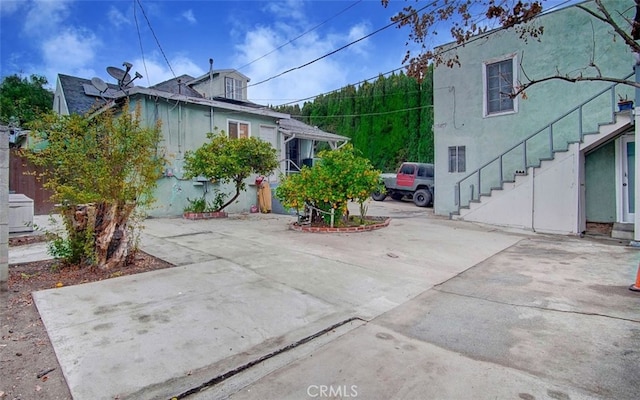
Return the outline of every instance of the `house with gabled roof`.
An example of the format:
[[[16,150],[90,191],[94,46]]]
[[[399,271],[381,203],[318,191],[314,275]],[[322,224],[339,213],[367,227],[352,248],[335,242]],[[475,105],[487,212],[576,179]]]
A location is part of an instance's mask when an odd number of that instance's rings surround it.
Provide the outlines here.
[[[207,141],[206,134],[217,130],[224,131],[230,138],[257,137],[271,144],[276,149],[281,168],[267,178],[273,187],[278,185],[281,174],[297,173],[302,165],[311,165],[317,144],[323,142],[335,149],[346,143],[349,139],[343,136],[332,134],[291,119],[290,115],[274,111],[267,107],[247,100],[247,85],[249,78],[234,70],[222,70],[214,70],[197,78],[184,75],[147,87],[129,85],[125,86],[100,83],[87,79],[60,74],[57,79],[54,97],[54,110],[61,114],[86,113],[109,104],[116,104],[128,99],[133,107],[140,107],[143,123],[150,127],[161,121],[161,140],[157,147],[168,161],[155,193],[156,205],[147,211],[150,216],[166,216],[181,215],[189,199],[195,199],[204,195],[208,201],[212,201],[216,190],[231,192],[231,189],[202,180],[183,178],[184,155],[187,151],[196,149]],[[256,202],[257,189],[254,176],[246,181],[248,189],[235,202],[226,209],[230,212],[247,212]]]
[[[459,58],[460,67],[436,66],[434,74],[435,204],[435,213],[456,219],[551,233],[580,235],[592,227],[605,226],[613,237],[638,240],[640,232],[638,162],[635,155],[638,148],[638,130],[633,109],[622,110],[618,106],[619,99],[635,99],[634,90],[628,85],[597,81],[571,83],[561,80],[550,80],[528,87],[525,96],[512,97],[513,89],[529,79],[540,79],[562,73],[593,75],[633,80],[635,58],[628,46],[615,38],[612,28],[578,6],[595,7],[593,2],[585,2],[543,14],[531,23],[544,28],[544,33],[535,40],[524,41],[516,28],[494,30],[475,38],[462,46],[452,43],[439,48]],[[626,29],[633,18],[633,1],[605,0],[604,4]]]

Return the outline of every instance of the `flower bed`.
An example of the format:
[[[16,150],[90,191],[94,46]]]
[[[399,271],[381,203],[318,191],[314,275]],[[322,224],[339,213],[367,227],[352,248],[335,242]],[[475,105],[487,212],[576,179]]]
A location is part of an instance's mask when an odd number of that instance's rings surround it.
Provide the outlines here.
[[[380,229],[388,226],[391,220],[389,217],[366,217],[365,220],[367,223],[363,225],[359,224],[355,221],[350,221],[350,223],[344,226],[330,227],[330,226],[310,224],[300,224],[296,222],[290,224],[290,229],[302,232],[325,233],[349,233],[370,231]]]
[[[204,212],[200,213],[196,212],[187,212],[183,213],[183,218],[191,220],[216,219],[214,218],[225,218],[229,215],[227,213],[223,211],[218,211],[220,212]]]

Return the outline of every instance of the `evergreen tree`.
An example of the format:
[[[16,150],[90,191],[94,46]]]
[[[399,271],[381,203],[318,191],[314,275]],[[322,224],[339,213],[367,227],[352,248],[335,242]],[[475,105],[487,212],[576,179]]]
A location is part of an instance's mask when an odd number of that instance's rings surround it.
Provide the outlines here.
[[[21,78],[17,75],[12,75],[4,78],[0,86],[0,122],[5,124],[12,122],[23,125],[36,119],[37,115],[52,109],[53,97],[53,93],[44,87],[48,82],[44,76],[32,75],[28,78]]]
[[[340,90],[316,97],[313,102],[305,102],[302,107],[288,105],[274,108],[275,110],[297,116],[302,116],[302,121],[326,131],[349,137],[354,147],[378,169],[386,171],[394,171],[403,161],[434,162],[433,131],[433,99],[432,78],[433,68],[429,68],[426,78],[420,83],[402,72],[385,77],[381,74],[374,82],[365,82],[358,86],[348,85]]]

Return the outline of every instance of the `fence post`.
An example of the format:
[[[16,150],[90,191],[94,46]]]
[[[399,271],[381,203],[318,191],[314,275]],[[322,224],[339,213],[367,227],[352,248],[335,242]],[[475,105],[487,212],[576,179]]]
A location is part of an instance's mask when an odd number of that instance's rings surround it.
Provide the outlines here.
[[[8,254],[9,230],[8,228],[9,194],[9,129],[5,126],[0,126],[0,292],[8,291]]]

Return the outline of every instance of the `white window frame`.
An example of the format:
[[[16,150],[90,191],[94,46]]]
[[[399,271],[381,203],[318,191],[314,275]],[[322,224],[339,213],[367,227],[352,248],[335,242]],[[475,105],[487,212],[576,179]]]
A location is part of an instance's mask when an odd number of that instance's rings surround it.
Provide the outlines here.
[[[513,88],[517,87],[518,77],[518,67],[517,54],[513,53],[500,57],[491,59],[484,61],[482,66],[483,102],[483,118],[513,114],[518,112],[518,97],[513,97],[513,109],[505,111],[490,113],[488,112],[487,95],[487,66],[493,64],[510,60],[512,61],[512,86]]]
[[[240,137],[240,136],[233,138],[230,137],[231,131],[230,126],[231,124],[235,124],[237,129],[238,135],[240,131],[240,124],[247,125],[247,137],[251,137],[251,123],[247,121],[238,120],[232,119],[227,119],[227,137],[232,138],[230,139],[236,139]]]
[[[463,173],[467,170],[466,166],[467,162],[466,151],[466,145],[458,145],[456,146],[448,146],[447,152],[448,166],[448,173]],[[462,147],[464,150],[463,161],[463,165],[464,169],[460,171],[460,150]],[[452,157],[451,150],[455,148],[455,155],[452,156],[455,158],[455,164],[452,169]]]
[[[239,79],[230,76],[226,76],[224,80],[225,90],[225,97],[229,99],[239,100],[243,100],[243,81]]]

